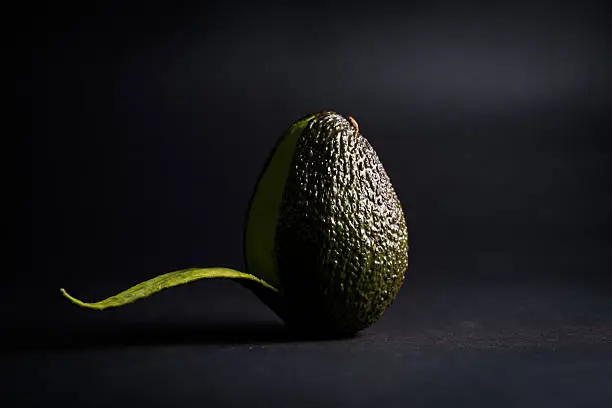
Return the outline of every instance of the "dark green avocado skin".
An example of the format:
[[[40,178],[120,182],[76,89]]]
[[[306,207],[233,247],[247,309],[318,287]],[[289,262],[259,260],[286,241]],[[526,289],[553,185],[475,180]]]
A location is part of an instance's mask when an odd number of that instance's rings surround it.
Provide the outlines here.
[[[285,305],[286,315],[282,317],[289,325],[302,331],[352,335],[376,322],[394,300],[403,282],[408,263],[408,233],[402,208],[388,176],[372,146],[344,116],[326,111],[310,121],[298,140],[283,196],[276,228],[275,250]]]

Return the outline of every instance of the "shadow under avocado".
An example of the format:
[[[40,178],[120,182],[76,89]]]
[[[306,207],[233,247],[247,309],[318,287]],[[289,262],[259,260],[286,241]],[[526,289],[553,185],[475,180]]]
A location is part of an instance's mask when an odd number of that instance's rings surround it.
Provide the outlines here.
[[[222,345],[286,343],[339,340],[347,337],[312,335],[293,331],[280,322],[235,322],[233,323],[206,323],[202,324],[192,323],[169,324],[141,323],[120,323],[101,327],[69,326],[64,327],[16,328],[7,330],[9,346],[4,348],[5,351],[39,351],[97,349],[107,349],[129,347],[178,345]]]

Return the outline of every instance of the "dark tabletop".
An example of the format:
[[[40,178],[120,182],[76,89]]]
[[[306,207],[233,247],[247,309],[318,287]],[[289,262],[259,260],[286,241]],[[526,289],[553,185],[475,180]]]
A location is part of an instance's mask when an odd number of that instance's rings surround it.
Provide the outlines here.
[[[398,299],[379,322],[352,339],[328,340],[299,339],[288,333],[280,321],[247,290],[230,281],[207,281],[176,288],[123,308],[97,312],[74,307],[49,288],[41,288],[33,294],[49,302],[48,309],[27,308],[14,291],[3,296],[10,326],[4,335],[11,345],[1,355],[4,408],[47,405],[84,407],[139,406],[215,407],[220,406],[267,407],[296,406],[501,406],[612,407],[612,299],[609,286],[566,281],[507,281],[485,282],[449,280],[435,283],[418,277],[418,265],[412,271],[417,277],[407,280]],[[97,295],[123,288],[124,282],[80,289]]]

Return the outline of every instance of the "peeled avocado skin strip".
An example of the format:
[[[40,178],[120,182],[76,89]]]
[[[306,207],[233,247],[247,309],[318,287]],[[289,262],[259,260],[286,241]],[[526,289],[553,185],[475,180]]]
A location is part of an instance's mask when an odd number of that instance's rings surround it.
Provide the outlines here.
[[[76,305],[86,308],[97,310],[102,310],[125,305],[147,297],[164,289],[192,282],[201,279],[219,278],[236,279],[243,279],[253,281],[274,292],[279,290],[262,280],[250,274],[227,268],[217,267],[212,268],[190,268],[171,272],[157,276],[149,280],[140,283],[122,292],[101,301],[92,303],[84,302],[68,294],[64,288],[60,289],[63,295]]]

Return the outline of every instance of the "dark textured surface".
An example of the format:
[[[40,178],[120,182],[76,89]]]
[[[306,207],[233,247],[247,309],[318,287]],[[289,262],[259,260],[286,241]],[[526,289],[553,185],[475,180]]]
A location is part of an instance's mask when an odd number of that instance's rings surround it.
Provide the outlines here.
[[[282,287],[286,294],[290,322],[298,327],[305,325],[317,330],[351,334],[368,326],[377,320],[392,302],[400,289],[408,263],[408,235],[402,207],[379,158],[370,144],[348,120],[340,114],[330,112],[321,114],[310,121],[298,139],[284,193],[277,225],[275,246]]]
[[[536,283],[419,285],[418,281],[403,288],[399,298],[380,321],[351,340],[303,341],[288,334],[281,323],[250,293],[234,283],[212,281],[163,293],[124,309],[96,313],[75,308],[61,300],[51,302],[46,312],[33,310],[30,318],[8,319],[9,330],[3,333],[9,343],[0,354],[3,407],[35,407],[45,405],[72,407],[142,406],[155,407],[177,406],[184,407],[369,407],[442,406],[563,407],[609,407],[612,401],[612,300],[607,292],[590,286],[547,283]],[[4,311],[12,306],[3,303]]]

